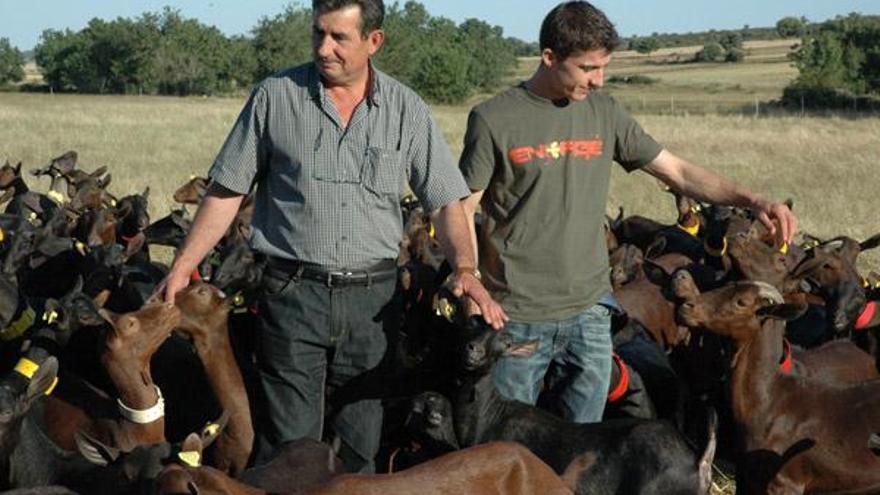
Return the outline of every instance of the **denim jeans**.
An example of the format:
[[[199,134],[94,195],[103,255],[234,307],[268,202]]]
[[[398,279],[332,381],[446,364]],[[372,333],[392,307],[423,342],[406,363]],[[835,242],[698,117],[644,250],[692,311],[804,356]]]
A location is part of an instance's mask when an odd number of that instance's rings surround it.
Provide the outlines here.
[[[555,407],[566,420],[580,423],[601,421],[609,387],[612,362],[612,346],[610,332],[610,311],[605,305],[597,304],[579,314],[565,320],[550,322],[508,322],[504,327],[517,341],[538,340],[538,345],[534,354],[527,358],[511,356],[500,358],[493,371],[493,381],[503,397],[535,405],[545,379],[558,385]]]
[[[384,309],[393,296],[396,283],[395,279],[373,283],[368,286],[327,287],[325,283],[293,277],[280,277],[266,273],[264,277],[264,292],[259,305],[261,325],[257,348],[257,360],[264,410],[257,415],[257,464],[267,461],[272,450],[285,442],[305,437],[321,440],[324,435],[325,393],[341,386],[353,378],[378,366],[386,353],[387,341],[383,325]],[[350,403],[333,416],[329,426],[341,442],[339,454],[349,472],[371,473],[375,471],[374,458],[379,448],[382,420],[381,400],[373,399]]]

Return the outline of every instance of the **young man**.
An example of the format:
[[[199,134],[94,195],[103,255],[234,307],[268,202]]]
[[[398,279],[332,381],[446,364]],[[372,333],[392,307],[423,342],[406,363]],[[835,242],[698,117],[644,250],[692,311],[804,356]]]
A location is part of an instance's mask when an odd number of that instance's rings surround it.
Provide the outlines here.
[[[658,178],[679,192],[703,201],[748,207],[775,232],[777,224],[784,239],[790,240],[796,228],[796,219],[785,205],[771,202],[661,148],[615,100],[601,91],[605,70],[619,41],[616,31],[604,14],[586,1],[560,3],[544,20],[540,32],[541,62],[532,78],[475,107],[470,114],[460,167],[473,194],[464,203],[470,220],[479,204],[484,217],[480,234],[471,231],[472,241],[478,244],[483,282],[512,320],[505,327],[518,339],[539,339],[538,351],[530,358],[504,358],[494,369],[494,381],[504,396],[534,404],[547,370],[556,373],[554,382],[563,384],[558,405],[564,417],[577,423],[601,420],[610,377],[611,361],[610,311],[602,299],[611,297],[603,224],[612,159],[629,171],[642,170]]]
[[[271,76],[256,87],[210,171],[211,187],[197,214],[192,228],[163,288],[167,302],[188,283],[189,274],[219,240],[235,216],[244,195],[256,186],[251,247],[269,258],[259,310],[261,325],[257,356],[261,382],[268,409],[268,422],[257,422],[259,459],[264,460],[274,445],[308,436],[319,440],[323,436],[325,388],[332,389],[377,366],[385,355],[387,344],[380,313],[395,292],[397,247],[403,235],[399,203],[407,182],[433,216],[446,255],[456,272],[456,292],[473,297],[497,328],[506,317],[479,282],[461,201],[469,192],[426,105],[414,92],[371,66],[370,59],[382,45],[384,6],[381,0],[313,0],[313,62]],[[371,472],[378,445],[383,412],[378,400],[366,400],[347,405],[334,417],[331,425],[341,442],[340,456],[350,472]]]

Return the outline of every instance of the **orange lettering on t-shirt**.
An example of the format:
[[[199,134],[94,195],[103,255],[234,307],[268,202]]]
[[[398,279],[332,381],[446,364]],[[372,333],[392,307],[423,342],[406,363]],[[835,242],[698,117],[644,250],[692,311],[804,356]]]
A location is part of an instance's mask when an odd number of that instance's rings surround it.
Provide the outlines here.
[[[522,147],[514,148],[510,149],[508,156],[512,164],[519,165],[524,165],[532,160],[533,152],[533,148],[528,146],[526,147]]]
[[[599,139],[591,140],[574,140],[554,142],[547,144],[541,144],[536,147],[528,146],[511,148],[508,153],[508,157],[511,163],[515,165],[524,165],[536,159],[547,160],[556,160],[569,155],[586,160],[602,155],[603,151],[603,141]]]

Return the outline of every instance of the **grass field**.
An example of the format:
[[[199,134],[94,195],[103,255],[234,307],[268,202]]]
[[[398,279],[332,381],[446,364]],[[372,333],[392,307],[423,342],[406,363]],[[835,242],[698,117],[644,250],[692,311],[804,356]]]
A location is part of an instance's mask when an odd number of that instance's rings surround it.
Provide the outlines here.
[[[880,187],[880,116],[849,115],[822,117],[722,111],[776,98],[795,74],[786,57],[792,41],[747,44],[748,59],[743,64],[687,64],[671,62],[693,53],[697,48],[662,50],[648,57],[625,51],[616,56],[610,74],[645,74],[660,80],[648,87],[610,86],[606,89],[629,105],[646,129],[673,152],[721,173],[774,198],[792,198],[803,230],[823,238],[843,234],[862,240],[880,231],[880,212],[877,198]],[[114,176],[109,190],[120,196],[151,187],[151,212],[155,219],[167,213],[172,205],[169,194],[193,174],[204,175],[244,102],[243,98],[195,98],[94,96],[0,93],[0,160],[22,161],[26,170],[45,164],[49,159],[71,149],[79,152],[81,167],[88,171],[105,164]],[[608,207],[610,213],[622,205],[628,213],[638,213],[671,222],[675,219],[671,200],[646,174],[629,174],[615,172]],[[456,156],[460,151],[469,107],[483,97],[479,97],[463,106],[434,106],[435,115]],[[873,252],[861,257],[861,270],[880,270],[880,253]],[[528,77],[538,60],[525,58],[511,80]],[[671,100],[678,100],[674,113],[661,108]],[[31,181],[37,190],[48,186]]]

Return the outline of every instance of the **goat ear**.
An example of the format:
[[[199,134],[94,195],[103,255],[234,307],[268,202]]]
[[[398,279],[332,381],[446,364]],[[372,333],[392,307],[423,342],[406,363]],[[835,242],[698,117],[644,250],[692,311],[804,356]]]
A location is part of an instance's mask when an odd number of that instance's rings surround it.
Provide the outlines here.
[[[107,170],[107,166],[101,166],[92,172],[88,174],[90,177],[95,178],[102,176]]]
[[[97,307],[103,308],[111,295],[111,291],[109,289],[105,289],[101,291],[95,296],[94,296],[93,300]],[[104,315],[101,316],[104,317]]]
[[[538,340],[530,340],[530,341],[515,343],[510,346],[504,353],[505,356],[524,357],[530,357],[537,350]]]
[[[20,162],[15,166],[14,170],[16,175],[20,175],[21,172],[22,162]]]
[[[105,466],[113,462],[119,457],[120,453],[119,449],[104,444],[80,430],[75,433],[75,441],[79,452],[84,458],[93,464]]]
[[[807,311],[808,307],[806,304],[794,304],[785,303],[781,304],[773,304],[759,308],[756,312],[756,315],[760,317],[777,319],[787,321],[794,320],[802,316]]]
[[[872,433],[868,440],[868,448],[872,450],[875,455],[880,455],[880,434],[876,433]]]
[[[58,367],[58,360],[54,357],[50,356],[41,364],[29,382],[26,392],[26,400],[29,402],[50,391],[54,384],[57,377]]]
[[[665,251],[667,244],[667,238],[664,236],[659,236],[646,248],[644,254],[644,258],[649,259],[655,258],[660,255]]]
[[[230,415],[227,410],[224,410],[220,417],[215,421],[210,423],[203,428],[200,434],[200,441],[202,448],[206,448],[212,444],[219,436],[225,428],[228,423]]]
[[[646,256],[643,265],[643,271],[650,282],[663,288],[670,287],[672,283],[672,278],[663,267],[655,263]]]
[[[203,452],[204,446],[199,435],[195,433],[190,433],[184,440],[181,445],[181,452],[197,452],[200,454]]]
[[[150,187],[148,186],[147,185],[144,191],[141,195],[142,198],[147,199],[148,199],[150,192]]]
[[[876,248],[876,247],[880,246],[880,234],[877,234],[872,237],[860,243],[860,251],[864,251]]]

